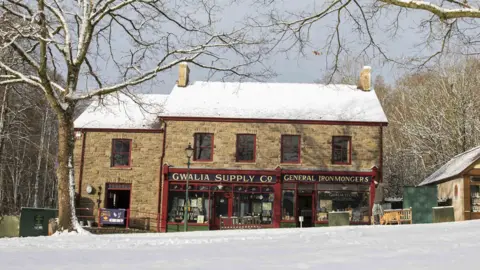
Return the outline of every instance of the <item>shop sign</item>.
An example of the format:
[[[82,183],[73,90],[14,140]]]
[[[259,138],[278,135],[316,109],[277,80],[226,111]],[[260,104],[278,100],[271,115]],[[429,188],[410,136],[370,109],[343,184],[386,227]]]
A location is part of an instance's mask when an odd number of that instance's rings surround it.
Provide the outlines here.
[[[125,217],[125,209],[101,209],[100,220],[101,224],[102,224],[122,225],[124,223]]]
[[[332,183],[341,183],[362,184],[366,184],[371,182],[373,176],[363,176],[341,175],[327,175],[317,174],[313,175],[293,174],[283,174],[282,178],[284,182],[309,182]]]
[[[189,173],[191,174],[185,173],[168,173],[168,179],[175,181],[187,181],[187,177],[189,181],[215,182],[223,182],[246,183],[275,183],[277,178],[273,175],[256,175],[234,174],[205,174]]]

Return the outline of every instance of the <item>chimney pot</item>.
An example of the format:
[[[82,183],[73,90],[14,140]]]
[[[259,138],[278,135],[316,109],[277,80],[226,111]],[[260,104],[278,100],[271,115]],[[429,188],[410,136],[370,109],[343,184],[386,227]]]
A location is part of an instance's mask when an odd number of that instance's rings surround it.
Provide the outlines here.
[[[371,67],[369,66],[364,66],[362,70],[361,71],[357,88],[362,90],[365,91],[370,91],[371,89]]]
[[[185,87],[188,85],[189,77],[189,73],[190,71],[187,62],[182,62],[180,63],[179,64],[179,71],[177,85],[179,87]]]

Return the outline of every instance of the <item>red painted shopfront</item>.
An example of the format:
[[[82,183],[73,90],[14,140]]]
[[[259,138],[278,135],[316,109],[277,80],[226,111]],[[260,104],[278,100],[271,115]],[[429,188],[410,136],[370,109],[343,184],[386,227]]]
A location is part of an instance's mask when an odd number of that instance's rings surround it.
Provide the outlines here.
[[[287,170],[279,168],[272,170],[241,170],[219,169],[179,168],[163,166],[164,182],[162,189],[162,213],[160,231],[183,231],[184,210],[186,205],[185,194],[188,177],[189,196],[187,211],[188,226],[189,230],[219,230],[221,221],[232,220],[239,224],[249,224],[253,219],[255,227],[261,228],[298,227],[299,216],[304,216],[303,226],[320,226],[328,223],[328,212],[335,211],[351,211],[351,224],[369,224],[374,193],[372,181],[376,173],[376,168],[369,172],[332,172],[309,170]]]

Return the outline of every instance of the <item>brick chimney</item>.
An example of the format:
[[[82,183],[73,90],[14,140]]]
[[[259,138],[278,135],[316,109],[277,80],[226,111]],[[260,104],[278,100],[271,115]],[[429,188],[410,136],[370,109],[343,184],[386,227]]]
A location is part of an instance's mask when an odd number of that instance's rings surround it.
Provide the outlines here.
[[[190,71],[187,63],[185,62],[181,62],[179,65],[179,72],[178,76],[177,85],[179,87],[185,87],[188,85],[189,77],[189,73]]]
[[[371,89],[371,67],[369,66],[364,66],[362,70],[361,71],[358,83],[357,88],[362,90],[365,91],[370,91]]]

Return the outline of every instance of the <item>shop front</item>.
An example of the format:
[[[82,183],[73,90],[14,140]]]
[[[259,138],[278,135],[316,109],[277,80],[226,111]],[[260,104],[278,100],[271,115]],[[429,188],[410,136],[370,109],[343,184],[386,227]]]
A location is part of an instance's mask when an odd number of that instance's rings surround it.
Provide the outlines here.
[[[225,170],[172,168],[165,167],[163,191],[164,198],[162,212],[162,229],[169,231],[184,231],[184,211],[187,211],[188,230],[218,230],[226,226],[266,228],[279,227],[280,219],[280,207],[279,202],[281,187],[278,172],[274,170],[269,171],[249,170]],[[186,193],[187,187],[188,178],[188,199]]]
[[[169,167],[164,166],[164,177],[161,227],[163,231],[184,231],[184,211],[187,211],[188,230],[217,230],[231,226],[238,228],[265,228],[300,227],[299,217],[303,217],[302,227],[327,226],[329,213],[343,211],[350,213],[350,225],[363,225],[370,224],[371,211],[373,203],[374,191],[373,180],[377,170],[369,172],[337,172],[306,170],[283,170],[279,168],[275,170],[242,170],[190,169]],[[188,181],[188,200],[186,197],[187,183]]]
[[[328,225],[328,217],[330,212],[334,212],[345,211],[350,213],[350,224],[362,225],[365,224],[370,224],[371,210],[373,204],[374,188],[372,181],[376,171],[368,172],[336,172],[283,170],[281,175],[282,183],[281,222],[281,227],[299,227],[299,216],[303,217],[302,227],[324,226]]]

